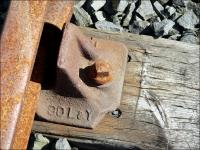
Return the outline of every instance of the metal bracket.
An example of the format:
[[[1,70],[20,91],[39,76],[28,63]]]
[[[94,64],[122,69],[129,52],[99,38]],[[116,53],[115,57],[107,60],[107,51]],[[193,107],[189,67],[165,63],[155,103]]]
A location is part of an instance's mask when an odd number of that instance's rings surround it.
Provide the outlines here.
[[[65,27],[57,62],[57,74],[55,87],[50,90],[42,90],[39,102],[37,113],[41,118],[54,122],[88,128],[94,128],[104,116],[107,112],[115,110],[120,104],[122,90],[127,60],[128,51],[126,47],[121,43],[104,39],[99,39],[89,38],[82,34],[78,27],[72,24],[67,24]]]

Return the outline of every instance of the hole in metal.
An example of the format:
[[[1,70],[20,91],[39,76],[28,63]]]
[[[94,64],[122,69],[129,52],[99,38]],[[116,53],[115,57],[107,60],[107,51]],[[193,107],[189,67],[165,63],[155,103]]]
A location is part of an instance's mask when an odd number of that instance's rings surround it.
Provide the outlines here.
[[[122,115],[122,113],[120,109],[118,108],[111,113],[113,117],[118,118]]]

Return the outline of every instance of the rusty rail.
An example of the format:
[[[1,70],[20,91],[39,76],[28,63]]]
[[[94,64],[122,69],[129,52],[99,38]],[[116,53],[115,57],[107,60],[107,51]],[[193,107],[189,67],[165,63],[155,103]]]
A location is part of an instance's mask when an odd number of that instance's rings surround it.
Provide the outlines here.
[[[41,35],[44,23],[47,22],[52,24],[56,26],[61,29],[65,21],[69,21],[71,17],[71,10],[73,5],[73,1],[52,1],[12,1],[10,5],[9,10],[4,27],[1,37],[0,43],[1,47],[0,54],[1,52],[1,89],[0,93],[1,97],[1,144],[0,149],[8,149],[15,148],[11,145],[13,144],[14,135],[16,135],[17,129],[16,129],[19,118],[23,104],[23,100],[25,99],[25,92],[27,88],[27,83],[29,82],[31,74]]]

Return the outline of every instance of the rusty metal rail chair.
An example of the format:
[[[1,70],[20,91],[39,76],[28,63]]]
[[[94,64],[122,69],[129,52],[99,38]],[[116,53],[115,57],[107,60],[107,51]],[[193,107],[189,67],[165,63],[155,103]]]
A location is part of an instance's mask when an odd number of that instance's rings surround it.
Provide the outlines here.
[[[94,128],[107,112],[115,110],[119,106],[121,95],[127,59],[127,49],[123,44],[105,39],[99,39],[89,38],[83,35],[77,27],[69,22],[72,14],[73,1],[11,1],[8,13],[1,37],[1,131],[1,149],[24,149],[26,148],[34,116],[36,112],[39,119],[80,127],[90,128]],[[42,85],[42,90],[39,89]]]

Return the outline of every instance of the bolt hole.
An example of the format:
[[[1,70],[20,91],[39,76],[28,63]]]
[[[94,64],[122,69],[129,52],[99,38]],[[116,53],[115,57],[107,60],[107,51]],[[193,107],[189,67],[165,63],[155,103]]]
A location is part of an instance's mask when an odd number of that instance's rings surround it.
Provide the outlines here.
[[[119,118],[122,114],[121,110],[117,108],[117,109],[112,112],[111,115],[115,118]]]
[[[132,58],[128,53],[128,57],[127,62],[129,62],[133,59]]]

